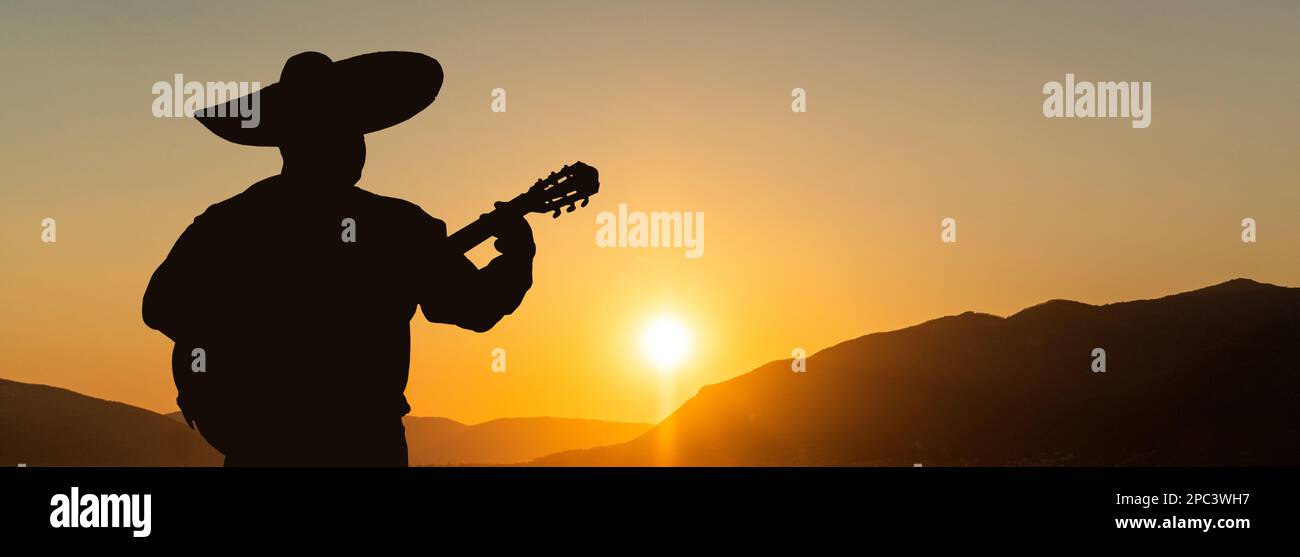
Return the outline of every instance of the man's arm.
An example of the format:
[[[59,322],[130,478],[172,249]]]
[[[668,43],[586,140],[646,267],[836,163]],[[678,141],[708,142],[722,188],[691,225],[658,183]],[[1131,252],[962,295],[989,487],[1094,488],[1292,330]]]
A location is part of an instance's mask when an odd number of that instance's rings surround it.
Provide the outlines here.
[[[501,254],[480,270],[464,254],[448,252],[445,224],[424,214],[424,220],[419,232],[424,238],[416,244],[430,247],[431,253],[420,253],[421,263],[417,286],[421,309],[426,319],[432,322],[452,324],[478,332],[488,331],[502,318],[517,309],[532,283],[532,261],[535,251],[530,229],[522,217],[504,224],[498,232],[496,247]]]

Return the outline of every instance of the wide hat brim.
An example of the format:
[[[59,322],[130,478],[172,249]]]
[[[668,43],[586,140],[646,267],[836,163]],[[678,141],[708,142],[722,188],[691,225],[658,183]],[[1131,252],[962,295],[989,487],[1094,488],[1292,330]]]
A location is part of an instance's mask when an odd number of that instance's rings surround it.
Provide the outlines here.
[[[252,146],[280,146],[299,137],[324,132],[370,133],[395,125],[416,115],[435,100],[443,81],[443,69],[434,58],[416,52],[375,52],[329,63],[308,80],[282,80],[250,94],[195,113],[195,118],[216,135],[234,143]],[[250,107],[255,107],[256,117],[246,118],[240,114],[243,106],[245,115]]]

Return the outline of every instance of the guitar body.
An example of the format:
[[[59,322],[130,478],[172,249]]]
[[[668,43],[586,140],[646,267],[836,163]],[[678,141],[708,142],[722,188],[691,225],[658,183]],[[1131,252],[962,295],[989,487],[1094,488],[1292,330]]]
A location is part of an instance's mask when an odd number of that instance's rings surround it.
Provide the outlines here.
[[[174,346],[171,360],[173,377],[178,392],[177,403],[187,424],[198,431],[211,446],[224,454],[229,454],[230,440],[239,438],[239,433],[226,430],[232,421],[221,419],[222,412],[231,410],[220,405],[231,404],[236,398],[232,396],[234,388],[232,378],[223,377],[219,374],[195,371],[194,356],[196,347],[188,343],[177,342]]]

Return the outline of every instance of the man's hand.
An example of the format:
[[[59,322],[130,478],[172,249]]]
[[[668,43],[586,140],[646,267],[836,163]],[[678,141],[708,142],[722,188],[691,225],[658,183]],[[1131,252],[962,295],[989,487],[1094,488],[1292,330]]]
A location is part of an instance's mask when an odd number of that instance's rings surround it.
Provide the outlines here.
[[[536,249],[530,226],[524,217],[502,217],[495,222],[496,228],[494,235],[497,239],[494,243],[495,249],[502,254],[530,256],[535,255]],[[504,206],[505,202],[496,202],[495,207],[500,208]]]

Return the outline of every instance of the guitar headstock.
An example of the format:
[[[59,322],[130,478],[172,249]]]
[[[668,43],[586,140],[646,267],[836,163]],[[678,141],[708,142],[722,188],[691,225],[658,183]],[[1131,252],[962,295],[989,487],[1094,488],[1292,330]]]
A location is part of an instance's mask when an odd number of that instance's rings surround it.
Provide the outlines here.
[[[553,218],[558,218],[563,208],[567,212],[573,212],[577,206],[587,206],[590,197],[599,191],[598,171],[593,167],[579,161],[566,166],[544,178],[538,180],[523,196],[524,207],[528,212],[544,213],[551,212]]]

